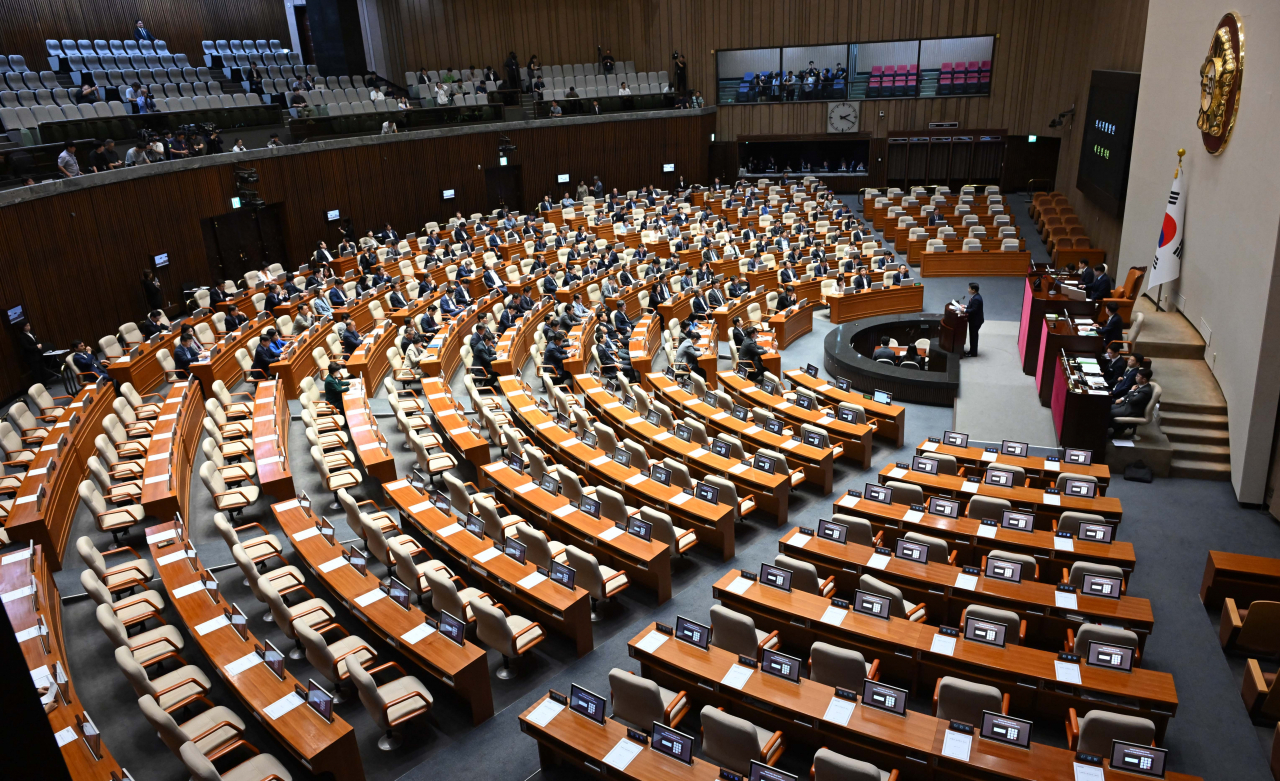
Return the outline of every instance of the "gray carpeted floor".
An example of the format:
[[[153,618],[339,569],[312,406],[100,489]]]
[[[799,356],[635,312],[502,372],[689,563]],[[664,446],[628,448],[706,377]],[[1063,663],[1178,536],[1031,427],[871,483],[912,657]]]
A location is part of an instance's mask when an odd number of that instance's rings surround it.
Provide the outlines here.
[[[1211,548],[1280,556],[1280,529],[1266,513],[1237,506],[1228,484],[1170,479],[1146,485],[1114,480],[1111,492],[1125,503],[1124,536],[1136,545],[1139,564],[1129,586],[1132,594],[1153,599],[1157,625],[1143,659],[1144,666],[1173,673],[1182,703],[1166,737],[1171,769],[1208,778],[1265,781],[1270,731],[1251,726],[1237,694],[1243,661],[1225,658],[1217,644],[1216,616],[1208,615],[1196,597],[1207,549]],[[521,735],[516,716],[551,687],[565,692],[572,681],[604,693],[609,668],[639,669],[627,656],[625,643],[650,621],[672,622],[677,613],[704,621],[712,604],[710,585],[732,565],[752,569],[775,556],[777,539],[794,524],[811,525],[829,513],[831,499],[804,487],[792,496],[790,523],[777,530],[768,518],[750,517],[737,530],[738,557],[729,565],[697,548],[675,564],[673,599],[660,607],[643,588],[628,589],[594,630],[596,650],[577,660],[569,643],[553,635],[519,667],[520,677],[507,683],[492,677],[497,714],[474,728],[464,707],[426,673],[420,676],[436,697],[431,719],[408,727],[403,748],[383,753],[374,746],[379,733],[356,699],[338,706],[338,714],[354,726],[369,780],[479,778],[522,781],[539,771],[535,742]],[[63,616],[73,675],[82,698],[116,757],[141,781],[186,778],[184,771],[146,724],[91,615],[92,603],[82,598],[68,601]],[[953,426],[952,409],[907,404],[906,447],[901,452],[877,443],[872,471],[837,464],[835,491],[863,486],[885,462],[900,460],[917,442]],[[231,563],[229,552],[212,527],[209,497],[197,479],[192,488],[191,529],[202,560],[210,567]],[[987,318],[1005,327],[1016,322],[1021,301],[1021,280],[983,279]],[[244,706],[215,678],[212,699],[246,717],[249,741],[286,762],[297,780],[312,777],[249,716]],[[277,628],[258,619],[262,611],[233,568],[219,575],[224,593],[251,614],[251,630],[285,648],[286,641]],[[297,486],[318,498],[325,495],[309,464],[300,421],[290,428],[290,450]],[[822,339],[830,326],[824,315],[815,318],[815,330],[786,350],[786,365],[821,364]],[[946,301],[964,294],[965,279],[925,280],[926,311],[938,311]],[[1026,404],[1026,388],[992,381],[987,391],[1008,418],[1008,403]],[[63,595],[78,594],[80,562],[71,549],[57,578]],[[1035,725],[1035,741],[1064,746],[1063,725],[1044,720]],[[782,769],[806,775],[812,755],[797,748],[782,759]],[[79,511],[71,539],[86,533],[106,547],[84,510]],[[274,531],[265,500],[237,522],[260,521]],[[320,678],[305,661],[288,663],[293,675]],[[387,416],[378,421],[394,446],[403,441]],[[1025,229],[1025,209],[1019,196],[1012,196],[1011,210]],[[341,608],[338,619],[355,635],[363,628]],[[186,661],[210,668],[188,640]],[[412,460],[407,451],[396,451],[400,473],[407,473]],[[375,642],[383,660],[398,659],[393,649]],[[979,382],[964,385],[981,394],[985,372],[973,372]],[[499,655],[490,653],[491,670],[502,664]],[[921,697],[911,707],[927,711],[928,703]],[[126,542],[143,547],[140,531]],[[375,411],[386,412],[384,400],[374,400]],[[377,497],[368,485],[360,498]],[[313,580],[317,596],[330,598]],[[697,718],[684,724],[695,731]],[[1046,445],[1051,439],[1028,437]]]

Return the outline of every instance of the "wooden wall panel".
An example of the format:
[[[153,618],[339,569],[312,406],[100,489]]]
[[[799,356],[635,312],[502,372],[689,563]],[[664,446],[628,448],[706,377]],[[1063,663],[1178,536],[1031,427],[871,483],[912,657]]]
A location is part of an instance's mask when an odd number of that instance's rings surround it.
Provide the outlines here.
[[[49,343],[67,347],[74,338],[91,342],[142,316],[146,306],[139,280],[155,254],[169,252],[171,264],[157,273],[170,304],[179,306],[184,286],[212,281],[200,221],[229,212],[234,189],[233,164],[149,176],[33,200],[0,208],[0,235],[6,236],[6,252],[0,255],[0,307],[25,305],[38,335]],[[252,161],[260,177],[259,194],[268,203],[283,202],[283,228],[289,268],[306,262],[319,238],[337,246],[337,227],[325,221],[325,211],[336,208],[352,218],[357,230],[379,229],[388,220],[403,233],[419,230],[427,221],[444,219],[456,209],[466,214],[487,209],[484,169],[497,165],[498,131],[291,154]],[[651,119],[538,127],[505,132],[518,147],[510,162],[521,167],[526,208],[532,207],[547,190],[564,191],[554,180],[557,173],[571,173],[573,183],[599,174],[606,186],[627,190],[647,183],[670,188],[680,173],[689,181],[706,181],[709,139],[715,115],[661,114]],[[13,367],[0,376],[0,399],[27,388],[12,338],[0,337],[0,366]],[[440,200],[445,187],[458,191],[457,200]],[[661,163],[674,163],[676,174],[661,174]]]
[[[31,70],[44,70],[48,68],[45,40],[51,38],[119,40],[132,39],[135,20],[142,19],[155,37],[166,42],[171,53],[186,53],[194,65],[203,65],[201,41],[223,39],[281,40],[289,47],[289,33],[283,0],[184,0],[180,3],[169,0],[0,0],[0,54],[22,54]]]

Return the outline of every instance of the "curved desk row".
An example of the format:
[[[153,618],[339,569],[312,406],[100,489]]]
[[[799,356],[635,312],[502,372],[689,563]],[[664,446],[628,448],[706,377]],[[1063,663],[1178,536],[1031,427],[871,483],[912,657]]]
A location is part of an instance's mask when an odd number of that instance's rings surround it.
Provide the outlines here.
[[[147,515],[162,519],[172,519],[176,513],[181,513],[183,518],[190,518],[188,511],[192,469],[198,444],[202,435],[202,422],[205,416],[204,395],[199,384],[192,380],[172,384],[151,433],[143,468],[141,502]]]
[[[1071,464],[1036,456],[1021,457],[991,452],[983,448],[970,446],[958,447],[926,439],[916,446],[916,455],[926,456],[930,453],[952,456],[966,470],[984,471],[991,463],[1022,468],[1029,479],[1040,481],[1052,488],[1059,475],[1065,472],[1090,476],[1096,479],[1099,494],[1104,496],[1112,475],[1106,463],[1094,463],[1087,465]]]
[[[258,383],[253,397],[253,451],[258,483],[263,492],[273,497],[278,501],[284,501],[296,495],[288,457],[288,434],[290,415],[288,402],[284,395],[278,393],[279,381],[272,380]]]

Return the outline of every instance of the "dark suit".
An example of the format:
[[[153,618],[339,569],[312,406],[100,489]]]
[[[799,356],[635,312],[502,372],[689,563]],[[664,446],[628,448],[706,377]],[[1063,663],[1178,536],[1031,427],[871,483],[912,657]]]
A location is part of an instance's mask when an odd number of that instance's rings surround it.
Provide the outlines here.
[[[232,331],[238,328],[246,322],[247,322],[247,317],[242,314],[230,315],[229,313],[224,320],[224,324],[228,332]]]
[[[392,290],[389,296],[389,302],[393,308],[399,309],[407,306],[407,303],[398,290]]]
[[[1143,417],[1147,406],[1152,398],[1154,390],[1149,382],[1147,384],[1139,385],[1135,384],[1120,400],[1117,404],[1113,405],[1110,411],[1112,419],[1123,417]]]
[[[1118,378],[1112,392],[1113,400],[1121,400],[1136,384],[1136,379],[1138,367],[1130,368],[1126,368]]]
[[[265,299],[264,303],[266,311],[271,312],[275,307],[280,306],[285,303],[287,303],[287,299],[282,298],[280,295],[273,293],[268,293]]]
[[[739,354],[741,360],[750,362],[753,366],[753,371],[748,374],[748,378],[755,382],[759,380],[763,375],[765,370],[762,360],[765,351],[753,340],[745,340],[740,347]]]
[[[621,310],[615,310],[613,317],[614,326],[618,333],[624,338],[630,337],[633,327],[625,312]]]
[[[514,325],[515,319],[512,313],[514,308],[508,307],[503,309],[503,312],[498,322],[497,333],[499,337],[506,331]]]
[[[73,354],[73,362],[78,372],[94,374],[98,380],[103,380],[108,379],[109,375],[96,356],[88,352],[77,352]]]
[[[347,304],[347,300],[345,294],[340,286],[336,285],[331,288],[328,294],[328,297],[331,304],[336,307],[345,307]]]
[[[855,275],[851,281],[848,287],[856,291],[862,290],[870,288],[871,282],[869,276]]]
[[[1104,356],[1101,361],[1104,377],[1108,384],[1113,386],[1124,373],[1127,366],[1127,358],[1118,355],[1114,360],[1108,361]]]
[[[1103,338],[1103,345],[1106,346],[1113,342],[1121,339],[1123,335],[1123,326],[1121,318],[1118,314],[1112,314],[1105,325],[1100,330],[1100,334]]]
[[[348,323],[347,327],[343,333],[341,340],[342,347],[348,355],[358,349],[363,340],[362,337],[352,324]]]
[[[887,359],[895,363],[897,362],[897,355],[890,347],[881,346],[876,348],[873,354],[873,360]]]
[[[969,355],[976,357],[977,353],[979,330],[984,322],[983,301],[980,294],[975,293],[970,299],[964,310],[968,316],[969,346]]]
[[[430,314],[424,314],[419,321],[419,331],[426,336],[430,336],[436,333],[441,327]]]
[[[1098,275],[1088,293],[1088,297],[1093,300],[1100,300],[1109,297],[1112,291],[1112,280],[1105,272]]]
[[[565,370],[564,361],[569,356],[568,351],[563,348],[553,344],[548,346],[544,354],[544,362],[553,369],[555,376],[554,382],[558,385],[565,385],[569,383],[571,379],[571,374]]]
[[[261,341],[255,351],[253,363],[251,369],[256,377],[268,378],[271,376],[270,367],[271,363],[278,359],[279,355],[270,346],[268,342]]]
[[[905,284],[905,282],[912,281],[908,271],[906,275],[904,275],[900,272],[895,272],[893,277],[892,284],[898,286]]]
[[[168,330],[163,326],[154,322],[149,317],[140,323],[140,330],[144,338],[148,339],[156,334],[165,332]]]
[[[735,346],[741,347],[745,339],[745,335],[743,331],[740,327],[735,326],[730,329]]]

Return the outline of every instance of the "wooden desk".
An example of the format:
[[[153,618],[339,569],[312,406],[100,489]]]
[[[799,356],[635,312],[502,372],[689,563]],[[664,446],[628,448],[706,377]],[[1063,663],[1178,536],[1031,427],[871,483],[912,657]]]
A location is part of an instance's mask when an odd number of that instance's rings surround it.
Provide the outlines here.
[[[1035,376],[1039,371],[1041,355],[1041,343],[1043,335],[1044,316],[1049,313],[1073,317],[1088,317],[1092,319],[1098,310],[1097,302],[1085,300],[1072,300],[1061,294],[1052,292],[1056,281],[1052,275],[1038,271],[1028,274],[1024,289],[1018,341],[1024,375]],[[1037,283],[1040,289],[1035,290]]]
[[[908,229],[894,229],[898,236],[897,240],[893,241],[895,249],[906,247],[907,262],[912,265],[921,265],[926,254],[927,241],[937,239],[938,226],[933,226],[929,235],[924,238],[911,239],[907,237]],[[952,239],[943,239],[944,245],[948,253],[963,252],[963,241],[967,236],[967,230],[956,226],[950,226],[956,228],[956,237]],[[992,253],[1002,251],[1003,239],[993,234],[991,237],[980,239],[982,251]],[[1025,239],[1019,239],[1018,251],[1026,251]]]
[[[714,309],[712,315],[717,326],[718,340],[723,341],[728,341],[732,339],[732,322],[735,317],[741,317],[745,324],[748,319],[748,310],[751,304],[758,304],[763,314],[766,309],[766,299],[767,291],[759,291],[734,299],[721,306]]]
[[[391,452],[389,444],[381,432],[377,422],[370,410],[362,380],[352,378],[348,389],[343,395],[343,412],[350,434],[352,450],[368,475],[381,484],[395,479],[396,475],[394,457]]]
[[[1062,682],[1057,679],[1055,653],[1012,644],[1001,648],[957,638],[952,654],[934,652],[931,645],[938,628],[897,618],[885,620],[844,610],[839,625],[822,621],[832,600],[800,591],[785,592],[750,581],[741,595],[728,588],[739,576],[739,570],[731,570],[713,585],[713,596],[727,607],[752,616],[759,630],[777,630],[784,649],[801,650],[820,640],[856,650],[880,660],[884,679],[906,683],[915,692],[931,691],[937,678],[953,674],[970,681],[996,686],[1011,697],[1010,714],[1038,714],[1064,720],[1070,707],[1081,715],[1097,707],[1153,720],[1159,742],[1169,722],[1179,705],[1172,675],[1137,667],[1128,673],[1079,664],[1080,685]]]
[[[491,312],[501,300],[501,296],[475,300],[462,315],[456,317],[432,339],[427,348],[427,356],[420,365],[427,376],[450,378],[462,364],[461,349],[466,340],[470,338],[473,326]]]
[[[163,383],[165,374],[158,361],[158,353],[161,348],[169,351],[171,357],[175,350],[181,330],[175,325],[172,331],[159,334],[159,338],[154,344],[147,341],[133,347],[138,351],[135,356],[125,344],[125,356],[104,361],[107,371],[111,377],[122,384],[126,382],[131,383],[139,393],[146,394]],[[193,327],[197,322],[211,322],[211,318],[202,318],[192,322]]]
[[[702,421],[710,436],[722,432],[753,445],[753,449],[766,448],[788,453],[788,458],[793,458],[804,468],[806,481],[819,487],[820,493],[825,496],[832,491],[834,450],[831,446],[820,449],[801,443],[786,447],[792,440],[787,436],[771,433],[749,422],[740,421],[724,410],[709,405],[689,392],[682,390],[675,381],[661,373],[650,373],[643,378],[648,386],[674,410],[682,409]]]
[[[111,384],[101,382],[84,386],[69,404],[56,412],[58,419],[50,423],[39,421],[53,427],[40,444],[31,446],[36,452],[14,497],[13,505],[4,521],[4,529],[13,542],[32,541],[49,551],[47,563],[52,570],[59,570],[79,502],[78,485],[87,475],[87,457],[97,452],[93,441],[102,431],[101,422],[110,411],[116,395]]]
[[[651,290],[656,282],[656,277],[651,279],[631,285],[623,291],[620,296],[613,296],[605,297],[604,302],[608,311],[612,314],[616,310],[618,301],[625,302],[625,311],[628,317],[633,319],[640,315],[642,309],[639,297],[641,291]],[[615,267],[611,272],[615,273],[622,269]],[[632,270],[633,277],[636,272]]]
[[[190,376],[199,381],[206,395],[211,395],[213,381],[220,380],[229,387],[234,387],[242,376],[242,371],[235,357],[237,351],[242,348],[247,349],[248,342],[268,327],[274,327],[274,320],[266,313],[260,313],[257,318],[249,320],[236,332],[222,337],[210,352],[209,358],[190,365]],[[254,351],[248,351],[252,359]]]
[[[1060,368],[1062,352],[1076,353],[1095,358],[1100,357],[1105,349],[1103,337],[1098,335],[1092,321],[1088,327],[1094,334],[1082,334],[1076,325],[1060,317],[1051,322],[1046,318],[1041,321],[1040,338],[1040,362],[1035,373],[1038,393],[1042,407],[1051,407],[1057,376],[1061,373]],[[1106,451],[1096,450],[1100,454]]]
[[[308,706],[301,704],[276,719],[266,714],[267,707],[294,693],[300,682],[286,669],[281,681],[260,661],[238,673],[228,673],[227,667],[253,654],[255,645],[266,647],[250,632],[245,640],[228,624],[201,634],[200,627],[207,622],[222,618],[231,605],[219,594],[213,597],[203,588],[179,598],[175,592],[201,580],[199,558],[168,558],[183,551],[182,540],[162,548],[158,544],[181,535],[174,522],[165,522],[146,530],[152,560],[167,593],[169,607],[177,612],[186,626],[191,643],[199,648],[227,685],[267,730],[309,770],[316,773],[332,773],[337,780],[363,781],[364,773],[354,730],[338,716],[330,724]]]
[[[499,375],[519,374],[529,357],[533,347],[536,332],[540,329],[543,316],[553,310],[550,302],[540,302],[499,338],[496,347],[498,357],[493,363],[494,372]]]
[[[362,342],[346,361],[346,372],[352,377],[360,378],[366,388],[377,388],[382,379],[389,372],[390,363],[385,351],[398,341],[398,326],[389,318],[377,324],[366,334]]]
[[[665,486],[648,478],[634,466],[624,467],[613,461],[610,454],[584,444],[574,435],[556,425],[553,419],[538,408],[533,395],[516,376],[507,376],[500,379],[501,388],[507,399],[514,418],[542,448],[556,455],[558,462],[574,470],[589,482],[619,490],[635,505],[647,505],[671,515],[678,525],[694,529],[700,542],[722,551],[724,561],[733,558],[735,551],[733,521],[734,509],[723,503],[712,505],[696,498],[684,499],[682,489],[672,486]]]
[[[924,456],[934,453],[953,456],[959,465],[965,468],[968,473],[970,468],[983,472],[990,463],[1023,468],[1030,484],[1034,481],[1045,483],[1045,487],[1052,487],[1062,472],[1092,476],[1097,482],[1099,495],[1105,495],[1110,481],[1110,470],[1106,464],[1095,462],[1089,465],[1066,464],[1036,456],[1020,457],[990,452],[982,448],[969,446],[963,448],[925,440],[916,446],[916,454]]]
[[[1068,249],[1057,247],[1052,254],[1052,265],[1056,268],[1075,268],[1080,260],[1086,260],[1091,267],[1105,262],[1106,258],[1105,250],[1098,248],[1076,248]]]
[[[430,408],[445,436],[450,442],[455,450],[474,465],[479,476],[481,467],[490,462],[490,443],[481,436],[478,425],[467,419],[461,406],[455,401],[449,388],[440,378],[422,378],[422,388],[426,405]],[[486,487],[481,483],[480,488]]]
[[[1056,597],[1056,582],[1038,582],[1029,571],[1026,580],[1015,584],[978,575],[973,589],[959,585],[963,567],[935,562],[920,563],[893,557],[882,568],[870,565],[875,549],[850,543],[843,544],[819,537],[801,534],[794,528],[779,541],[779,552],[812,563],[818,570],[820,579],[833,574],[839,593],[849,598],[858,587],[859,576],[867,574],[902,589],[908,601],[926,603],[930,622],[960,627],[962,610],[970,604],[986,605],[1016,612],[1027,622],[1026,644],[1056,652],[1063,650],[1068,628],[1075,631],[1083,622],[1104,623],[1132,630],[1138,635],[1140,647],[1144,647],[1154,623],[1150,601],[1125,595],[1118,600],[1078,594],[1076,609],[1058,608]],[[885,547],[893,549],[895,542],[885,540]],[[1046,560],[1043,568],[1053,568]]]
[[[279,380],[259,382],[254,395],[253,439],[254,459],[258,483],[264,493],[273,497],[278,501],[286,501],[296,495],[288,458],[288,433],[290,418],[288,403]]]
[[[278,392],[285,402],[298,398],[300,381],[305,377],[316,375],[319,369],[312,355],[313,350],[318,346],[327,354],[326,338],[333,330],[334,322],[330,317],[316,322],[311,328],[296,337],[283,352],[279,360],[271,364],[271,370],[279,383]]]
[[[877,290],[866,290],[841,294],[829,293],[826,298],[829,306],[831,323],[838,324],[865,318],[891,314],[923,312],[923,284],[917,283],[907,286],[891,286]]]
[[[633,369],[643,377],[651,370],[653,359],[661,343],[662,322],[657,314],[646,314],[633,327],[632,333],[628,343],[629,356]]]
[[[425,614],[413,603],[407,611],[388,598],[382,598],[362,607],[354,600],[379,589],[379,579],[371,571],[363,575],[346,563],[326,572],[320,566],[343,556],[339,545],[330,543],[315,530],[317,518],[294,499],[271,506],[273,514],[309,572],[358,620],[417,666],[448,686],[470,706],[474,724],[479,724],[494,714],[487,658],[484,650],[468,641],[465,646],[459,646],[435,632],[410,644],[402,636],[424,624]],[[187,599],[193,602],[201,598],[197,595]]]
[[[770,329],[776,333],[775,341],[778,349],[783,349],[800,337],[812,331],[813,325],[812,319],[814,311],[820,303],[816,298],[810,298],[806,305],[793,310],[789,309],[770,316],[768,321]]]
[[[837,406],[843,401],[863,407],[867,418],[875,422],[874,435],[894,443],[896,447],[902,447],[904,440],[906,408],[900,405],[885,404],[875,401],[871,395],[853,391],[844,391],[822,379],[811,377],[803,369],[790,369],[785,371],[783,376],[795,386],[801,386],[812,392],[821,400],[827,401]]]
[[[1218,610],[1226,597],[1233,598],[1239,607],[1246,607],[1256,600],[1280,600],[1280,559],[1210,550],[1208,554],[1200,592],[1201,601],[1210,609]]]
[[[198,443],[203,433],[201,426],[205,415],[204,396],[199,383],[190,380],[170,385],[166,400],[152,430],[142,478],[141,502],[147,515],[163,519],[171,518],[179,512],[184,519],[190,519],[189,496],[192,473]]]
[[[686,692],[694,704],[722,708],[765,729],[783,731],[790,742],[812,748],[824,746],[842,754],[871,762],[884,770],[898,769],[900,778],[915,781],[932,778],[995,779],[1034,779],[1038,781],[1073,781],[1075,752],[1036,743],[1024,750],[975,737],[967,764],[947,758],[941,753],[948,721],[910,709],[902,717],[866,706],[856,707],[845,725],[826,719],[827,708],[835,696],[835,688],[803,677],[796,684],[755,670],[740,690],[720,683],[737,660],[737,655],[714,646],[705,651],[670,637],[650,652],[643,649],[640,644],[656,627],[651,623],[628,642],[628,654],[640,663],[642,675],[668,688]],[[1108,770],[1105,778],[1116,781],[1134,776]],[[1192,781],[1191,777],[1167,772],[1168,781]],[[568,718],[561,714],[551,723]]]
[[[1008,500],[1014,509],[1027,508],[1036,515],[1036,528],[1051,529],[1050,520],[1058,517],[1064,511],[1075,511],[1098,514],[1117,526],[1121,521],[1122,509],[1119,499],[1101,496],[1090,499],[1060,494],[1050,494],[1040,489],[1024,487],[1003,487],[971,482],[962,477],[953,475],[930,475],[913,470],[903,470],[891,463],[884,466],[877,475],[881,485],[892,479],[920,486],[926,496],[939,495],[958,500],[967,507],[968,497],[974,494]]]
[[[786,400],[781,395],[775,396],[766,393],[752,382],[730,371],[721,371],[719,375],[721,381],[733,395],[743,400],[744,406],[750,408],[758,406],[771,411],[782,420],[793,424],[797,432],[801,423],[809,424],[826,431],[830,442],[841,444],[844,450],[843,457],[860,464],[863,469],[870,469],[874,428],[868,424],[855,424],[842,422],[820,410],[805,410]]]
[[[654,307],[664,323],[669,321],[673,318],[682,321],[688,318],[692,310],[691,303],[693,297],[692,293],[693,287],[673,294],[668,300]]]
[[[1039,577],[1042,582],[1053,583],[1061,582],[1061,568],[1068,568],[1076,561],[1088,561],[1120,567],[1128,576],[1137,564],[1132,543],[1115,541],[1109,544],[1073,539],[1070,551],[1060,549],[1053,532],[1045,530],[1019,531],[990,526],[963,515],[955,519],[923,512],[918,521],[907,520],[916,517],[910,505],[898,503],[888,504],[860,499],[846,494],[833,502],[833,513],[847,514],[866,519],[876,528],[884,531],[887,546],[892,548],[898,538],[917,528],[923,533],[946,539],[950,547],[958,551],[957,563],[980,567],[982,557],[994,550],[1004,550],[1033,556],[1041,563]]]
[[[968,276],[1010,276],[1021,277],[1026,274],[1031,264],[1030,251],[980,251],[976,252],[926,252],[921,255],[921,277]]]
[[[608,423],[620,437],[629,436],[644,445],[651,455],[671,458],[684,464],[693,479],[700,479],[708,475],[723,477],[734,484],[740,499],[753,494],[757,505],[775,516],[779,525],[786,521],[792,479],[787,471],[770,474],[742,464],[736,459],[719,456],[693,442],[685,442],[663,427],[651,423],[628,410],[591,375],[580,375],[574,378],[588,405],[599,419]]]
[[[60,689],[65,696],[55,695],[53,710],[47,714],[49,732],[56,737],[60,733],[71,739],[60,747],[60,752],[72,779],[76,781],[102,781],[114,774],[119,777],[122,770],[103,741],[97,757],[89,748],[77,723],[77,718],[87,715],[77,694],[63,634],[61,600],[52,572],[55,568],[46,557],[46,547],[37,544],[33,549],[13,549],[0,559],[0,593],[8,594],[34,586],[35,605],[31,595],[5,599],[4,607],[18,640],[28,670],[35,686],[49,685],[52,692],[59,687],[51,681],[59,664],[67,679]],[[99,727],[113,716],[109,711],[99,712],[94,723]],[[43,620],[47,633],[42,640],[38,627],[38,619]],[[8,675],[21,675],[17,670],[7,670]],[[55,769],[49,768],[51,777]]]
[[[1109,390],[1104,388],[1095,390],[1087,387],[1071,374],[1069,364],[1074,364],[1079,359],[1096,359],[1097,353],[1059,353],[1053,373],[1053,389],[1049,404],[1059,445],[1065,448],[1090,450],[1094,453],[1105,453],[1107,445],[1107,431],[1111,424],[1112,399]]]

